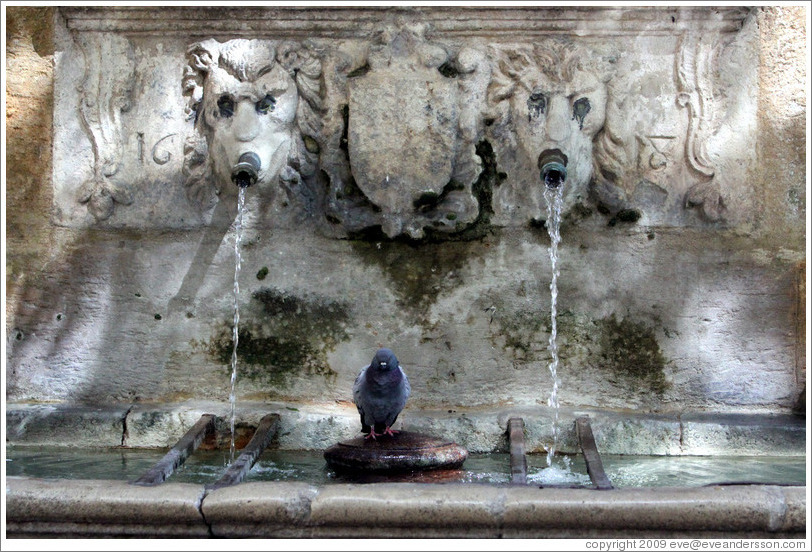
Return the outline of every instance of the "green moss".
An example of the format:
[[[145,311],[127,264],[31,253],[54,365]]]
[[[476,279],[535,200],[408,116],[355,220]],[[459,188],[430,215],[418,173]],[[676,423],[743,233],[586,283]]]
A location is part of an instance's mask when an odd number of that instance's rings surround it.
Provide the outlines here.
[[[435,192],[423,192],[420,197],[413,202],[413,207],[417,210],[428,208],[435,208],[440,199],[440,195]]]
[[[305,147],[308,152],[316,154],[320,152],[320,148],[318,142],[313,138],[311,136],[303,135],[303,140]]]
[[[665,376],[665,367],[667,363],[657,340],[654,328],[644,323],[630,320],[618,320],[615,315],[596,321],[584,315],[564,311],[559,313],[556,320],[558,333],[559,357],[567,366],[593,366],[599,370],[608,372],[608,379],[633,391],[645,389],[658,394],[664,393],[670,387]],[[551,329],[550,311],[520,310],[507,313],[502,305],[496,305],[496,315],[491,325],[491,342],[496,347],[503,347],[518,363],[549,362],[548,340]]]
[[[632,209],[623,209],[616,214],[607,224],[611,227],[617,225],[619,222],[624,223],[636,223],[642,216],[639,210]]]
[[[459,72],[453,64],[446,62],[439,66],[438,70],[444,77],[449,78],[456,78],[459,74]]]
[[[370,68],[369,64],[364,64],[366,65],[361,66],[350,72],[347,76],[347,78],[354,78],[362,76],[369,72]]]
[[[420,317],[425,314],[441,293],[455,288],[465,282],[459,276],[460,270],[467,265],[471,257],[480,254],[480,244],[454,242],[417,244],[405,241],[384,241],[373,243],[355,240],[351,244],[354,252],[362,262],[385,274],[391,283],[390,287],[398,297],[398,306]]]
[[[500,318],[501,335],[504,339],[504,347],[510,350],[514,359],[525,361],[538,360],[534,354],[536,349],[544,349],[544,345],[539,343],[542,338],[539,334],[543,331],[549,331],[550,314],[546,313],[546,325],[545,321],[545,314],[540,311],[533,311],[523,310],[512,314],[508,317]]]
[[[298,375],[319,376],[334,378],[337,374],[329,365],[327,354],[334,349],[338,343],[350,339],[346,329],[351,320],[348,305],[324,297],[307,295],[299,296],[275,289],[263,287],[255,291],[252,295],[250,304],[243,309],[238,334],[237,358],[241,377],[263,384],[269,384],[271,392],[287,386],[292,378]],[[223,322],[216,329],[212,338],[205,346],[207,352],[213,360],[224,365],[230,373],[233,348],[233,327],[230,322]]]
[[[593,213],[592,209],[579,202],[574,205],[566,214],[564,218],[568,224],[576,224],[591,217]]]
[[[267,276],[269,272],[268,266],[264,266],[258,271],[256,276],[258,280],[264,280]]]
[[[498,171],[495,154],[491,145],[488,141],[483,140],[476,145],[475,151],[482,161],[482,170],[477,181],[472,184],[472,193],[479,203],[479,211],[475,220],[452,234],[442,233],[426,228],[426,237],[428,241],[466,241],[479,240],[492,232],[490,221],[493,211],[492,205],[493,187],[498,186],[507,178],[506,174]],[[447,188],[451,190],[460,189],[459,185],[452,187],[452,181]]]
[[[646,384],[654,391],[661,394],[668,388],[668,383],[665,378],[664,370],[666,362],[658,343],[653,329],[644,324],[625,319],[619,322],[613,313],[611,317],[601,320],[598,325],[600,332],[599,342],[601,349],[601,366],[614,372]]]

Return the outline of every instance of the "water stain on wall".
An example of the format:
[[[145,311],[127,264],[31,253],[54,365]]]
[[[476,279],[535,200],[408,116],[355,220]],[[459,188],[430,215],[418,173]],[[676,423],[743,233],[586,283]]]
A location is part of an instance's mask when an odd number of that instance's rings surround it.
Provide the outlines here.
[[[299,295],[273,288],[263,287],[253,292],[249,304],[241,309],[241,317],[239,325],[237,355],[241,377],[279,389],[287,386],[292,376],[303,374],[320,376],[333,381],[338,374],[329,364],[327,356],[339,343],[350,339],[347,328],[352,318],[347,304],[321,296],[309,294]],[[229,321],[220,324],[205,347],[210,357],[230,369],[230,365],[233,348],[233,324]]]
[[[607,380],[619,386],[637,390],[641,386],[661,396],[670,386],[664,373],[667,362],[658,342],[655,327],[626,318],[618,319],[615,314],[596,320],[566,311],[559,313],[557,320],[559,354],[561,361],[572,366],[593,366],[606,374]],[[549,362],[548,340],[551,329],[550,314],[527,310],[520,310],[499,318],[491,337],[492,344],[503,348],[514,360],[514,366],[520,367],[530,362]]]

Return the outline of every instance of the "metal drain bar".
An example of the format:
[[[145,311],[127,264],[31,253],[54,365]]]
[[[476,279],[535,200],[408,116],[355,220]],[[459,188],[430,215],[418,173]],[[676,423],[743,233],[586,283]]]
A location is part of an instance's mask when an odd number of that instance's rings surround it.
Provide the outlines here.
[[[224,474],[214,483],[206,486],[206,490],[215,490],[224,487],[235,485],[241,482],[270,443],[279,428],[279,414],[268,414],[261,419],[255,433],[238,458],[229,466]]]
[[[166,481],[177,467],[182,465],[185,461],[199,446],[208,434],[214,431],[216,416],[209,414],[204,414],[181,438],[172,449],[150,469],[132,483],[141,486],[156,486]]]
[[[527,463],[524,439],[524,422],[522,418],[510,418],[508,421],[508,428],[510,451],[511,483],[524,485],[527,481]]]
[[[606,490],[613,489],[613,486],[605,472],[602,463],[595,441],[588,416],[581,416],[576,419],[576,427],[578,438],[584,457],[586,463],[587,471],[594,486],[599,490]]]
[[[600,490],[608,490],[614,488],[604,469],[595,441],[588,416],[581,416],[576,419],[576,430],[580,446],[586,463],[587,471],[594,488]],[[524,422],[522,418],[516,417],[508,419],[508,432],[510,452],[511,483],[519,485],[527,485],[527,462],[524,438]]]

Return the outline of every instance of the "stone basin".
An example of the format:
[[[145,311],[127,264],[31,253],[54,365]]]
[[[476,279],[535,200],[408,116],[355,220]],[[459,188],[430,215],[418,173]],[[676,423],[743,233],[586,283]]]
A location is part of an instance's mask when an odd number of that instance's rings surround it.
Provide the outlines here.
[[[461,467],[468,455],[467,449],[449,440],[420,433],[401,431],[392,436],[383,436],[373,440],[362,437],[357,437],[350,440],[341,441],[325,450],[324,457],[328,464],[337,471],[392,473],[428,470],[453,470]]]

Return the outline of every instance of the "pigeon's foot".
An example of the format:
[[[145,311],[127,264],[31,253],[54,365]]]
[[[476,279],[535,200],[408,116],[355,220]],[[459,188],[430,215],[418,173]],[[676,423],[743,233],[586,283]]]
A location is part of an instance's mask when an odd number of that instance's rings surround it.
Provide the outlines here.
[[[363,438],[366,440],[370,440],[368,439],[376,440],[376,437],[384,434],[376,434],[374,430],[375,429],[371,429],[369,433]]]
[[[393,430],[389,427],[387,426],[381,435],[386,435],[394,437],[394,436],[401,431],[398,430]]]

